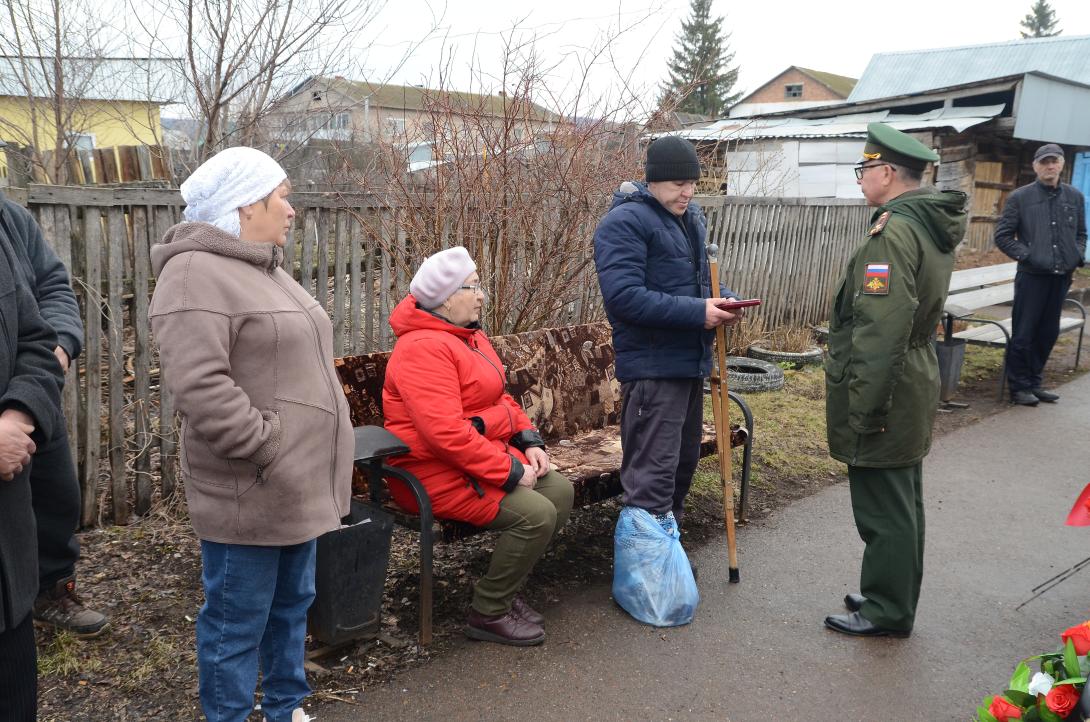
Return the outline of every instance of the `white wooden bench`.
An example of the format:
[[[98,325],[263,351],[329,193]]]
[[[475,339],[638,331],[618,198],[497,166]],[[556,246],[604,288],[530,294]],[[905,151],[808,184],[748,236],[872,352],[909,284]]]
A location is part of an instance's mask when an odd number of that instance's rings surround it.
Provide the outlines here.
[[[971,344],[995,347],[1005,347],[1010,341],[1012,322],[1010,316],[998,319],[988,318],[972,315],[982,309],[1014,302],[1014,280],[1017,270],[1017,262],[1010,263],[956,271],[951,276],[948,299],[944,307],[944,334],[946,339],[960,339]],[[1065,304],[1071,304],[1079,312],[1078,316],[1060,316],[1060,334],[1079,329],[1079,339],[1076,353],[1075,368],[1079,363],[1086,319],[1086,309],[1082,304],[1070,298],[1065,300]],[[1000,379],[999,400],[1003,399],[1006,383],[1006,362],[1004,358]],[[975,325],[958,332],[953,332],[953,321],[963,321]]]

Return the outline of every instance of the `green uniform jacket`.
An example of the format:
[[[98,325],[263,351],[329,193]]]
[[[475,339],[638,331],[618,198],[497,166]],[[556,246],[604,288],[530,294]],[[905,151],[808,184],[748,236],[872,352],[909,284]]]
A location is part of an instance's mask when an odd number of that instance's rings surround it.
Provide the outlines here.
[[[930,450],[932,424],[939,397],[938,365],[932,339],[946,299],[956,248],[966,229],[965,193],[919,188],[905,193],[875,210],[868,238],[852,256],[833,302],[826,371],[828,445],[832,457],[857,467],[906,467],[920,461]]]

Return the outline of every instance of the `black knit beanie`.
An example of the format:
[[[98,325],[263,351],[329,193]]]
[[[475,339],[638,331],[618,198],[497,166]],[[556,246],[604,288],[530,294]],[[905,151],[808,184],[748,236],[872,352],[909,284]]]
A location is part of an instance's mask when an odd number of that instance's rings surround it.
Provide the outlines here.
[[[698,180],[700,176],[700,163],[693,144],[686,140],[675,136],[664,136],[655,140],[648,146],[645,165],[645,181],[650,182],[684,180]]]

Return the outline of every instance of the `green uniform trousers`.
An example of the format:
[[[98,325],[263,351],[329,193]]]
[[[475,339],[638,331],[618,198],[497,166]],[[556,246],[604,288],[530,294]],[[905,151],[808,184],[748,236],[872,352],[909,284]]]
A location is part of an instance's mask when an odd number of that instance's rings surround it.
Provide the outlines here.
[[[922,462],[912,466],[891,468],[848,467],[852,505],[857,529],[866,546],[863,556],[859,591],[867,599],[860,612],[867,620],[881,627],[901,631],[912,630],[922,579],[924,551],[924,513],[922,493]]]
[[[513,599],[534,566],[556,534],[566,523],[573,505],[574,491],[570,481],[554,470],[538,479],[534,489],[518,486],[501,500],[499,512],[487,528],[500,531],[487,573],[475,584],[472,606],[480,614],[490,616],[505,614],[510,610]]]

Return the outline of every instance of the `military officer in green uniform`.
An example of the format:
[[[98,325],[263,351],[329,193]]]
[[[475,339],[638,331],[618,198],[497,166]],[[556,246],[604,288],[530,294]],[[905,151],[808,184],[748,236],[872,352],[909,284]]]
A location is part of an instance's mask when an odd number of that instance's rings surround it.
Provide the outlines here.
[[[938,365],[932,339],[947,296],[955,249],[966,231],[965,193],[921,187],[923,170],[939,156],[912,137],[881,123],[872,123],[856,175],[868,204],[876,207],[867,236],[850,260],[835,297],[831,316],[826,373],[828,442],[831,456],[848,464],[851,498],[857,529],[866,545],[862,562],[860,593],[844,597],[849,613],[827,616],[824,624],[835,631],[858,636],[907,636],[912,630],[921,581],[924,550],[924,512],[922,496],[922,460],[930,449],[932,424],[939,397]]]

